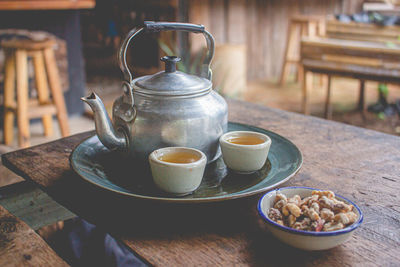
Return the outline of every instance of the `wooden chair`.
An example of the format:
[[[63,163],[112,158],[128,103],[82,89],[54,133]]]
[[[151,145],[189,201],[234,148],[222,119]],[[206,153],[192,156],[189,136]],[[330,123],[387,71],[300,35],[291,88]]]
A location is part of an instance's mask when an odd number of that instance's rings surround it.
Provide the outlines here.
[[[331,92],[331,76],[338,76],[360,79],[360,87],[359,108],[365,112],[365,104],[364,89],[365,81],[369,80],[387,83],[400,83],[400,47],[389,47],[383,43],[346,40],[327,38],[303,38],[301,42],[301,62],[304,68],[303,93],[302,105],[304,114],[309,114],[309,97],[311,89],[311,73],[328,74],[328,88],[325,109],[325,116],[330,119],[332,111],[330,104]]]
[[[51,136],[53,131],[52,124],[52,115],[56,114],[61,131],[62,136],[69,136],[69,130],[67,113],[54,54],[54,50],[55,41],[51,39],[47,39],[42,41],[34,41],[26,39],[21,40],[13,39],[14,40],[2,41],[0,45],[5,51],[6,56],[5,63],[4,96],[4,138],[5,144],[11,144],[13,140],[14,116],[15,111],[17,115],[18,135],[18,142],[20,147],[25,147],[29,146],[30,133],[29,128],[29,119],[36,118],[42,118],[45,136]],[[32,57],[35,76],[35,80],[38,97],[38,99],[29,99],[28,80],[28,57]],[[50,100],[50,91],[52,96],[53,101]],[[16,102],[15,99],[15,91],[16,93]]]
[[[284,56],[280,79],[280,86],[284,85],[290,72],[290,64],[295,65],[297,69],[297,80],[301,81],[303,77],[303,73],[302,68],[300,61],[300,42],[301,38],[306,36],[311,37],[320,36],[324,36],[325,32],[325,20],[323,16],[301,15],[296,15],[290,18],[287,34],[287,40],[285,48]]]

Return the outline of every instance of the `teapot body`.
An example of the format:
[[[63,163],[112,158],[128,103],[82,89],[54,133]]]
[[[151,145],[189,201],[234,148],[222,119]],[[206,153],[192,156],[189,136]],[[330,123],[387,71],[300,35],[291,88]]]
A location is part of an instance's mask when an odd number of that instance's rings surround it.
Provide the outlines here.
[[[130,122],[120,115],[125,114],[128,109],[122,98],[118,99],[114,104],[113,109],[113,124],[116,129],[121,129],[125,134],[127,141],[127,146],[126,153],[130,156],[140,160],[146,161],[150,153],[159,148],[172,146],[179,147],[189,147],[198,149],[206,154],[208,162],[212,162],[220,156],[219,141],[219,137],[227,131],[228,115],[226,102],[219,94],[211,90],[204,94],[196,96],[179,96],[171,97],[147,95],[146,94],[134,93],[134,100],[136,112],[136,118]]]
[[[131,30],[123,40],[119,54],[120,67],[125,79],[123,83],[123,95],[114,102],[112,123],[103,104],[97,95],[93,93],[89,96],[81,99],[91,106],[94,114],[97,135],[104,146],[112,150],[119,150],[128,156],[146,162],[150,153],[159,148],[172,146],[177,147],[190,147],[200,150],[206,154],[208,163],[215,160],[220,156],[219,137],[227,131],[228,118],[227,105],[224,99],[216,92],[212,90],[212,73],[210,66],[214,53],[214,40],[211,34],[201,25],[172,22],[145,22],[142,28]],[[191,32],[204,35],[207,46],[207,51],[202,62],[199,75],[192,75],[177,70],[177,64],[181,59],[176,56],[165,56],[161,59],[165,64],[165,70],[154,74],[140,77],[134,79],[127,65],[126,54],[128,46],[131,40],[140,33],[148,33],[171,30]]]

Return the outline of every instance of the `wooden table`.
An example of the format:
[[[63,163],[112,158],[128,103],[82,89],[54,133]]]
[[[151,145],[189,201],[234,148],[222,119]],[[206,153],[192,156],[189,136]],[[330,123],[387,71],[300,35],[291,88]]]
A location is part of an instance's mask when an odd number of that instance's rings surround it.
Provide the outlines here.
[[[316,118],[231,100],[229,104],[230,120],[258,126],[278,133],[292,140],[303,151],[304,165],[298,174],[285,185],[299,185],[332,190],[356,202],[364,212],[364,222],[347,243],[328,251],[312,252],[301,251],[287,246],[272,237],[256,213],[256,204],[260,196],[218,203],[193,206],[170,206],[153,202],[134,201],[106,192],[86,183],[71,170],[68,158],[73,148],[92,133],[84,133],[46,144],[5,154],[2,158],[4,164],[29,181],[33,182],[61,205],[85,219],[100,226],[135,252],[145,263],[158,266],[186,266],[201,265],[208,266],[259,265],[266,266],[270,265],[355,266],[377,265],[382,266],[400,265],[400,204],[398,195],[400,190],[400,138],[389,135]],[[1,204],[14,213],[19,210],[4,199]],[[46,218],[51,218],[51,212],[47,212]]]

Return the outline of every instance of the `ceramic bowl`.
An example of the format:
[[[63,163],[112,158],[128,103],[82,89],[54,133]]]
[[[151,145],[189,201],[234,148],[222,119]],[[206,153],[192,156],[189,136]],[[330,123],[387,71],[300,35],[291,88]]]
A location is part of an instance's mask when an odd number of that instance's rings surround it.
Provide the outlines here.
[[[271,139],[266,135],[258,132],[246,131],[232,131],[234,132],[229,132],[221,136],[219,140],[222,152],[224,163],[231,169],[238,172],[245,173],[249,173],[254,172],[262,168],[266,161],[271,143]],[[229,138],[244,136],[248,136],[247,135],[259,137],[265,141],[261,144],[251,145],[246,145],[236,144],[228,142]]]
[[[205,154],[199,150],[191,148],[179,147],[166,147],[153,151],[149,156],[149,161],[154,183],[160,189],[172,195],[181,196],[189,194],[196,190],[201,183],[207,161],[207,158]],[[189,163],[173,163],[160,160],[159,157],[173,152],[188,152],[199,157],[197,161]]]
[[[358,215],[358,219],[354,223],[347,227],[340,230],[328,232],[318,232],[298,230],[278,224],[268,217],[268,210],[272,207],[277,191],[285,195],[289,198],[297,194],[302,198],[310,196],[313,190],[320,190],[306,187],[285,187],[268,192],[259,200],[258,209],[259,214],[266,223],[268,228],[273,235],[283,242],[294,247],[305,250],[326,250],[337,246],[348,240],[351,236],[356,228],[359,227],[363,220],[363,216],[359,207],[349,200],[340,196],[336,195],[337,199],[354,206],[353,212],[354,212]]]

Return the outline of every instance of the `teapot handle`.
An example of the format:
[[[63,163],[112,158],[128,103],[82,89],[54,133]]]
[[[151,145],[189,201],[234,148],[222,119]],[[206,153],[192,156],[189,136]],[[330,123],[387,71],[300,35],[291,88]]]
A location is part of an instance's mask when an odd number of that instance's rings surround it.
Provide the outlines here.
[[[126,58],[126,54],[127,48],[131,40],[142,31],[149,32],[170,31],[168,30],[184,31],[196,33],[203,33],[206,40],[208,50],[202,66],[201,72],[200,76],[211,80],[212,74],[210,66],[214,53],[215,48],[213,36],[207,31],[206,31],[204,26],[202,25],[188,23],[168,22],[161,22],[145,21],[143,27],[138,29],[133,29],[128,33],[123,42],[120,49],[119,54],[119,60],[120,68],[124,75],[124,77],[129,83],[132,86],[133,77],[127,65]]]

